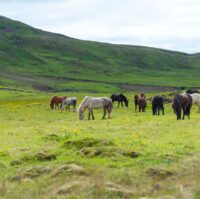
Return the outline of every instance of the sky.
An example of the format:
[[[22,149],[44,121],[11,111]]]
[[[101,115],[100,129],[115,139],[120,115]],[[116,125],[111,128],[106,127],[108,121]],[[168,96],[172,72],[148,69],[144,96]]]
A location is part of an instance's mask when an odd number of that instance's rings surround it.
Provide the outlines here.
[[[96,41],[120,44],[138,45],[162,48],[190,53],[195,53],[200,52],[200,0],[0,0],[0,15],[26,23],[34,27],[42,29],[47,31],[59,33],[75,38]]]

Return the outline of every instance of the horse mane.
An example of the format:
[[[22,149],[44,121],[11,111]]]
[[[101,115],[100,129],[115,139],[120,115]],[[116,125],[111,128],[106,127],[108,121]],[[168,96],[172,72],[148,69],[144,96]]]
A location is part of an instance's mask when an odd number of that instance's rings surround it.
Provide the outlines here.
[[[122,94],[120,92],[119,96],[122,97],[123,100],[127,102],[128,102],[127,98]]]
[[[53,99],[58,96],[52,96],[49,102],[49,105],[52,105],[53,103]]]
[[[87,101],[90,97],[89,96],[85,96],[78,108],[78,113],[80,111],[82,107]]]

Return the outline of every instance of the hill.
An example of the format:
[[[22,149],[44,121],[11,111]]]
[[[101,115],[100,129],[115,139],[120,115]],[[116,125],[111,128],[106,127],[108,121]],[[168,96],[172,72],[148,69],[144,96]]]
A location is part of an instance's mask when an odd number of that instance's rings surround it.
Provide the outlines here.
[[[168,89],[172,87],[198,87],[200,82],[198,75],[200,71],[200,54],[189,54],[160,49],[139,46],[119,45],[79,40],[58,34],[51,33],[37,29],[17,21],[12,20],[4,17],[0,17],[0,87],[54,91],[110,92],[122,90],[129,90],[140,89],[141,84],[143,90],[147,84],[146,89],[158,89],[160,88],[150,86],[165,86],[159,90]]]

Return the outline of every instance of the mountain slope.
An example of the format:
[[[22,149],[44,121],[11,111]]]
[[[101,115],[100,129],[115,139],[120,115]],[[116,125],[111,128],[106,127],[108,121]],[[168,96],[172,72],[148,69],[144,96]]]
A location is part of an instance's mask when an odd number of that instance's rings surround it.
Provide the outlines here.
[[[46,32],[29,26],[20,22],[14,21],[4,17],[0,17],[0,81],[0,85],[6,87],[32,88],[42,90],[65,91],[65,90],[82,91],[105,92],[118,91],[125,84],[135,84],[178,87],[185,86],[189,87],[194,86],[199,86],[200,82],[197,75],[200,71],[200,54],[195,54],[191,55],[183,53],[154,48],[123,45],[118,45],[80,40],[67,37],[62,35]]]

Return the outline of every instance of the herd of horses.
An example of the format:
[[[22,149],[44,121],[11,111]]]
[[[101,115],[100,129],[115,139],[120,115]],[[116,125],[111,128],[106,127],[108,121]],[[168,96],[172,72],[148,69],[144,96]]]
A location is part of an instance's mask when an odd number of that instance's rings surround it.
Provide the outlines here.
[[[129,102],[125,95],[121,94],[112,94],[110,98],[106,97],[97,97],[85,96],[78,108],[79,117],[80,121],[84,119],[84,113],[87,108],[89,110],[88,115],[88,121],[92,117],[93,121],[95,119],[93,109],[98,109],[103,108],[103,114],[102,119],[105,119],[107,113],[109,119],[113,108],[114,102],[118,102],[118,109],[121,104],[121,107],[125,106],[128,107]],[[179,93],[175,94],[172,103],[172,107],[177,117],[177,120],[184,119],[186,115],[190,119],[190,113],[192,104],[196,104],[198,107],[198,112],[200,112],[200,93],[196,90],[189,90],[183,93]],[[70,106],[73,106],[73,111],[76,112],[77,98],[75,97],[69,97],[65,96],[61,97],[57,96],[53,96],[50,100],[49,104],[50,104],[51,109],[61,109],[62,111],[65,109],[70,111]],[[152,112],[153,115],[160,115],[160,111],[164,116],[164,100],[162,96],[158,95],[151,98]],[[147,103],[147,99],[144,93],[139,94],[141,95],[135,95],[134,98],[135,111],[144,112],[146,111]]]

